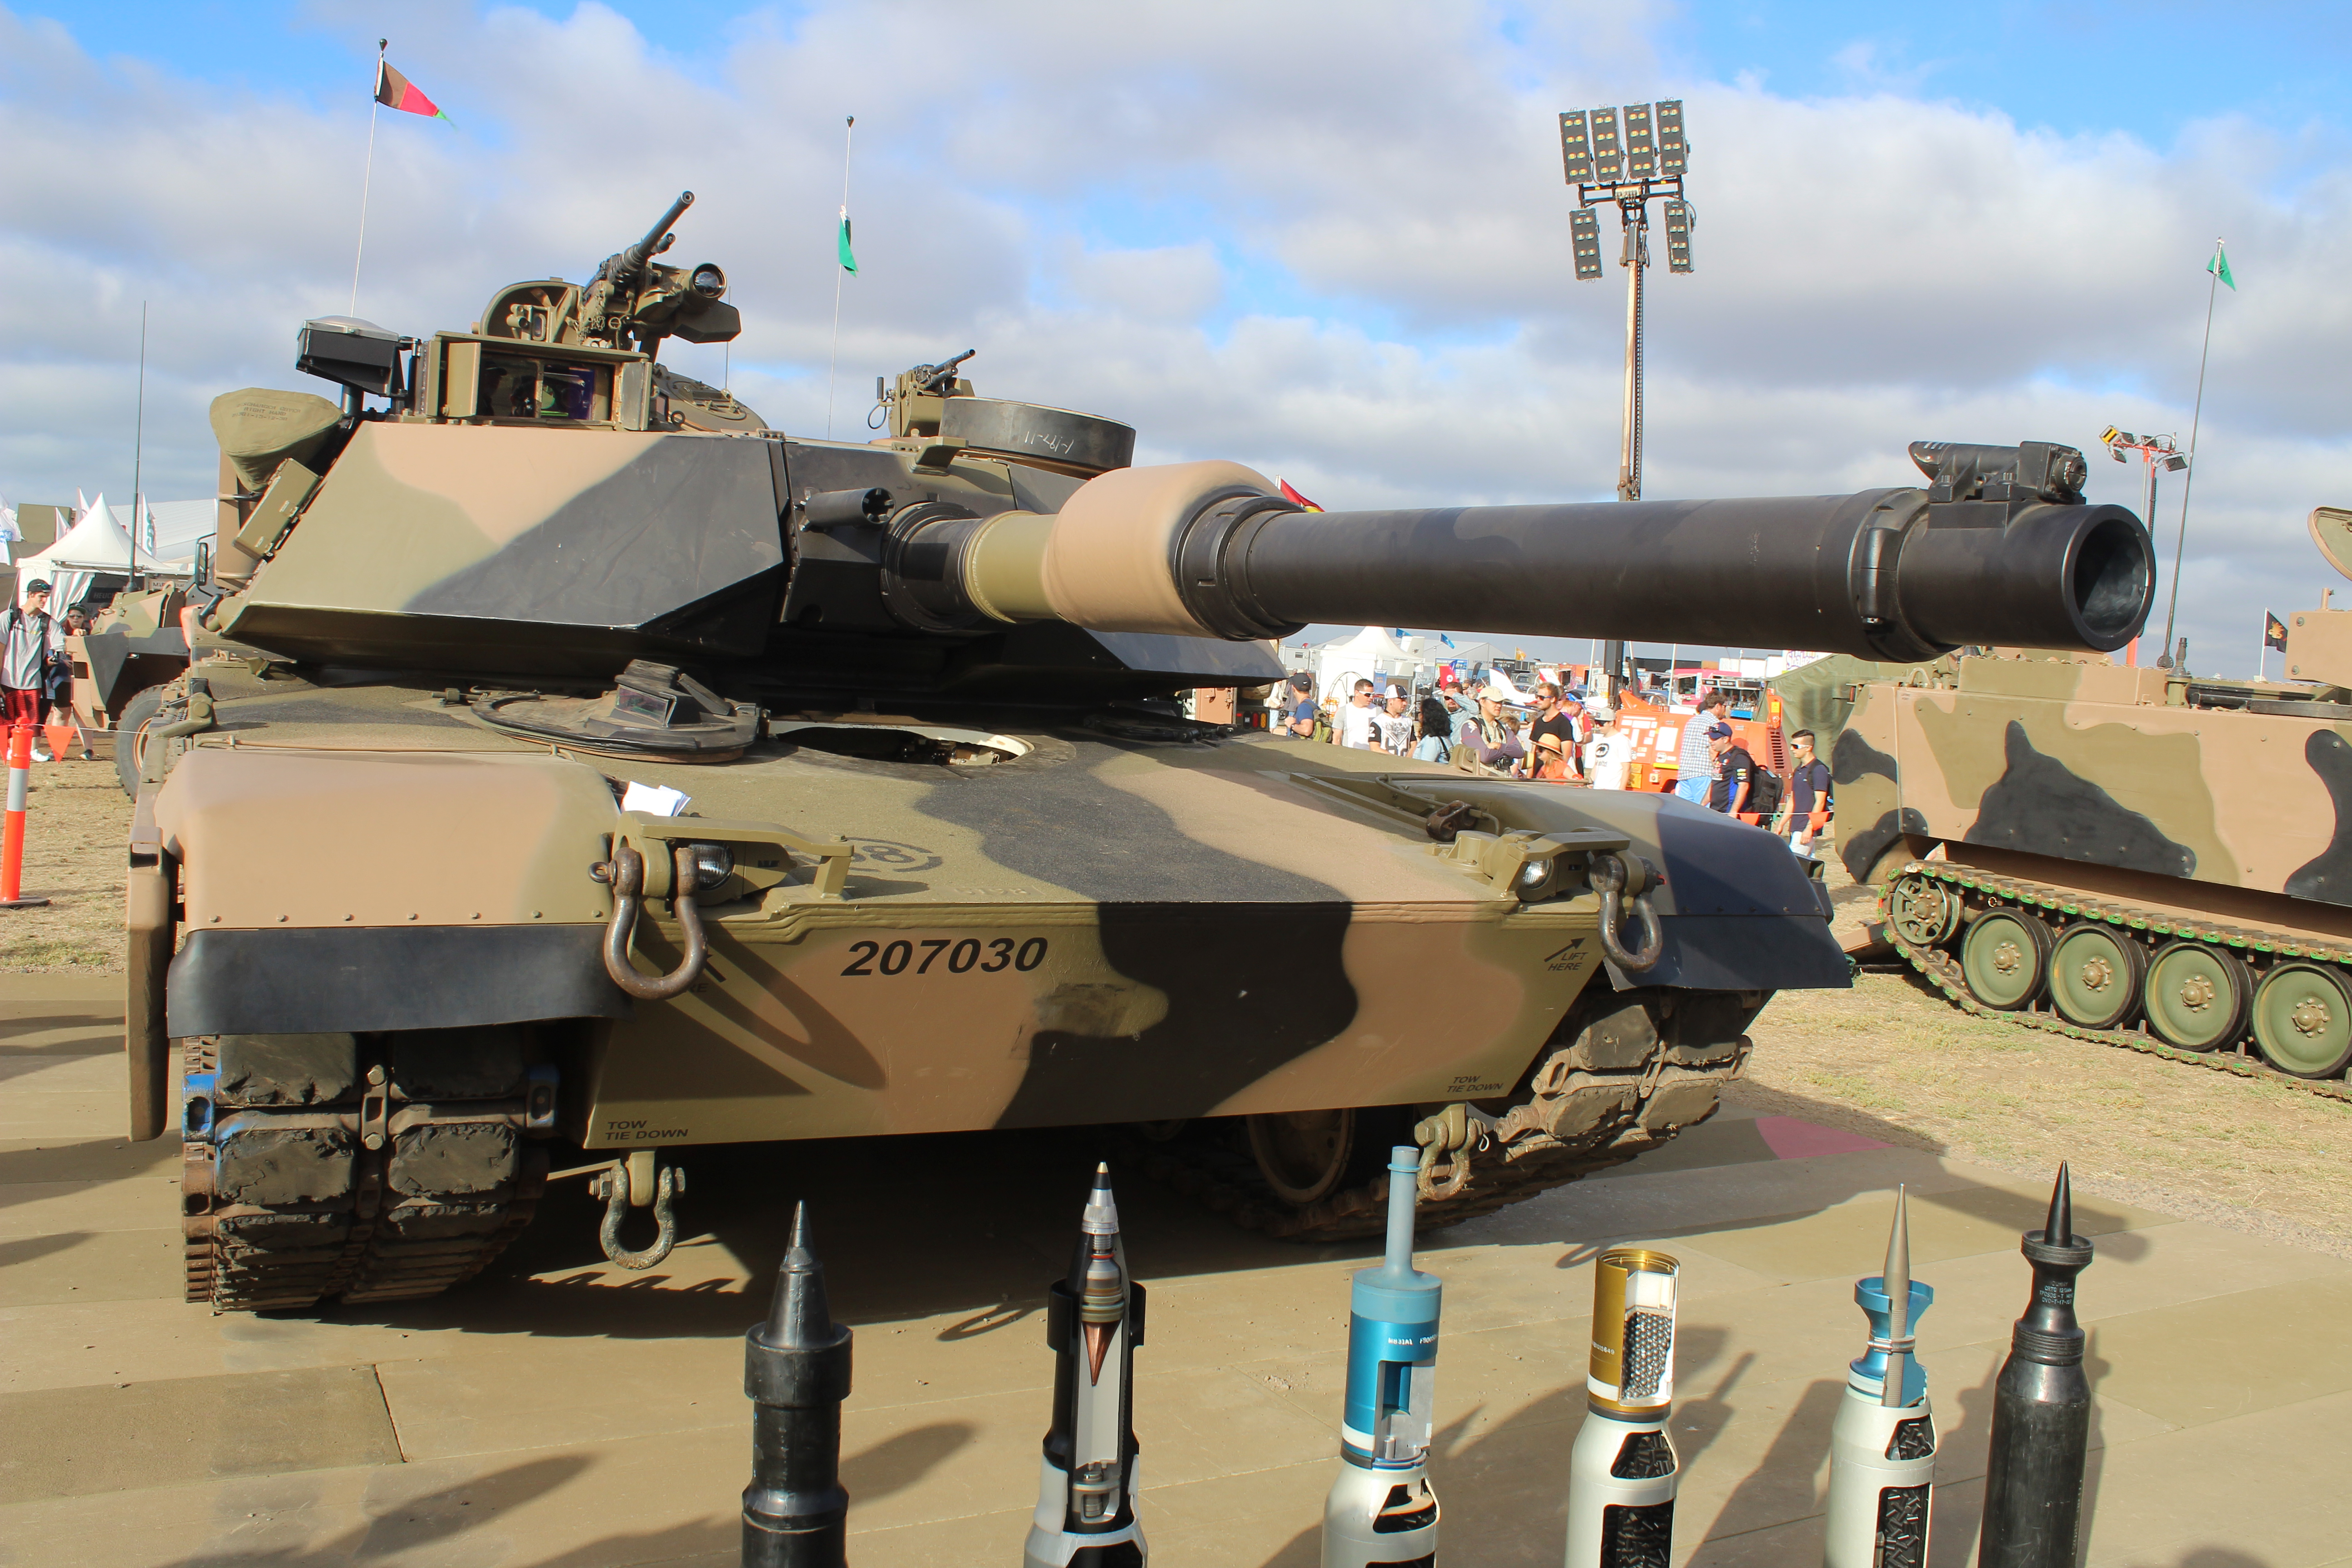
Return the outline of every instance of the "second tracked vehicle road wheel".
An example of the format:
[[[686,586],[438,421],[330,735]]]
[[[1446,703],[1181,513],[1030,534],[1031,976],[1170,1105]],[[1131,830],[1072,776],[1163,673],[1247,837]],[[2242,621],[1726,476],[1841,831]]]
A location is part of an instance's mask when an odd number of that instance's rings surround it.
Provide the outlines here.
[[[2188,1051],[2209,1052],[2235,1039],[2242,1029],[2252,981],[2242,962],[2227,950],[2195,941],[2177,941],[2161,949],[2151,962],[2144,987],[2145,1016],[2150,1031],[2168,1044]]]
[[[2341,1077],[2352,1059],[2352,994],[2336,972],[2318,965],[2296,963],[2279,965],[2262,977],[2252,1000],[2252,1030],[2263,1054],[2273,1065],[2297,1077],[2318,1079]]]
[[[2147,960],[2145,949],[2114,928],[2094,922],[2073,925],[2057,937],[2049,960],[2049,990],[2053,1006],[2062,1017],[2083,1027],[2104,1030],[2121,1027],[2138,1005]]]
[[[1969,929],[1961,945],[1961,967],[1969,993],[1982,1005],[1999,1011],[2014,1011],[2029,1005],[2042,991],[2053,942],[2047,927],[2030,916],[2006,910],[1995,910],[1983,914]]]
[[[1939,947],[1958,929],[1963,907],[1956,890],[1935,879],[1913,874],[1899,879],[1889,890],[1886,901],[1888,921],[1905,940],[1921,948]]]

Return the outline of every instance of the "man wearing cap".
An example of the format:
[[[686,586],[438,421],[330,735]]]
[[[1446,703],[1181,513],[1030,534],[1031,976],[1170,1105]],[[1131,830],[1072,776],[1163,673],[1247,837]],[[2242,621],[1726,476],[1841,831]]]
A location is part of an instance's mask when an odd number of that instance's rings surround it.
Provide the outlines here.
[[[44,693],[51,656],[63,652],[62,630],[47,612],[51,585],[37,579],[26,585],[20,604],[9,612],[0,649],[0,694],[5,694],[6,723],[34,726],[34,760],[50,761],[38,731],[46,710]]]
[[[1715,776],[1707,804],[1711,809],[1736,818],[1746,806],[1755,769],[1753,757],[1738,744],[1729,723],[1719,722],[1711,726],[1707,735],[1714,761]]]
[[[1282,729],[1285,734],[1293,738],[1309,740],[1314,738],[1318,714],[1313,697],[1313,679],[1303,672],[1292,675],[1286,682],[1291,700],[1284,710]]]
[[[1504,722],[1501,693],[1492,687],[1478,693],[1478,715],[1462,727],[1461,739],[1477,763],[1490,766],[1507,768],[1525,755],[1520,740]]]

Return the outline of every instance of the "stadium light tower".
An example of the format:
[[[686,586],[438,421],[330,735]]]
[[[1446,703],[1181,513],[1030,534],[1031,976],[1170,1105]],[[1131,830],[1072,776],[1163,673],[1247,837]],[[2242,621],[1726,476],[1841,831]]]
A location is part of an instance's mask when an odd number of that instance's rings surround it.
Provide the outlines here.
[[[1617,107],[1566,111],[1559,115],[1565,177],[1578,192],[1578,205],[1570,219],[1575,278],[1595,281],[1603,275],[1597,207],[1612,204],[1619,209],[1623,243],[1619,264],[1629,271],[1623,419],[1618,495],[1622,500],[1640,499],[1643,427],[1643,273],[1649,264],[1649,203],[1663,197],[1670,271],[1691,272],[1690,237],[1696,216],[1683,191],[1688,154],[1681,100],[1624,106],[1622,134]]]

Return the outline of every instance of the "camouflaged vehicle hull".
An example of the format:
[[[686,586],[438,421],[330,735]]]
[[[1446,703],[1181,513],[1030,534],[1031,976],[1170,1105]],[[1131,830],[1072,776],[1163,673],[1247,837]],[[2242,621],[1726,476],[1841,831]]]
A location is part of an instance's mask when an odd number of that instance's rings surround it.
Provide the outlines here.
[[[2330,688],[2203,680],[2153,669],[2045,658],[1968,657],[1901,682],[1864,684],[1832,754],[1843,862],[1858,879],[1880,884],[1885,934],[1915,966],[1968,1009],[2093,1039],[2239,1068],[2269,1068],[2339,1094],[2352,1049],[2352,706],[2329,697]],[[2294,616],[2316,634],[2341,631],[2341,611]]]
[[[1465,1216],[1633,1155],[1709,1114],[1748,1048],[1741,1030],[1776,986],[1846,984],[1815,885],[1770,837],[1671,799],[1538,790],[1262,734],[1133,739],[1079,723],[1007,722],[987,738],[1021,754],[972,771],[853,755],[780,738],[724,766],[598,763],[486,730],[426,685],[332,689],[214,675],[215,733],[182,740],[166,784],[143,799],[134,863],[150,879],[177,870],[184,935],[168,968],[167,1033],[191,1053],[211,1141],[191,1143],[192,1289],[224,1306],[415,1293],[475,1268],[526,1216],[546,1146],[526,1135],[534,1068],[555,1087],[540,1127],[597,1154],[723,1142],[1026,1127],[1265,1118],[1308,1150],[1286,1167],[1297,1190],[1316,1186],[1315,1149],[1339,1165],[1321,1190],[1286,1203],[1222,1142],[1181,1138],[1147,1146],[1163,1171],[1247,1194],[1239,1217],[1283,1235],[1368,1235],[1380,1219],[1368,1182],[1316,1114],[1401,1107],[1381,1144],[1422,1115],[1464,1101],[1499,1120],[1489,1148],[1434,1178],[1433,1219]],[[602,967],[614,895],[587,874],[621,843],[688,835],[794,872],[702,906],[709,953],[699,981],[672,1001],[633,1001]],[[1587,887],[1528,904],[1511,888],[1532,835],[1624,845],[1665,870],[1659,965],[1617,990],[1601,956],[1598,895]],[[622,776],[691,792],[698,817],[623,813],[612,784]],[[491,1057],[499,1070],[467,1084],[404,1077],[412,1050]],[[634,950],[648,973],[678,963],[679,923],[648,914]],[[1425,814],[1460,800],[1490,816],[1444,846],[1431,841]],[[894,731],[887,714],[804,716],[827,732]],[[382,1165],[374,1216],[361,1213],[369,1163]]]

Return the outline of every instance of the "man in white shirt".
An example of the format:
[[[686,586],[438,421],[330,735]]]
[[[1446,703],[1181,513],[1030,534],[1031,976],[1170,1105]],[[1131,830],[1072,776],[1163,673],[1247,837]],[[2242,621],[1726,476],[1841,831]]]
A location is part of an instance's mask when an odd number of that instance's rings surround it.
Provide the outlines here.
[[[1380,749],[1380,711],[1372,703],[1373,686],[1371,680],[1360,679],[1355,682],[1349,702],[1338,710],[1338,744],[1354,749]]]
[[[49,658],[63,648],[62,630],[47,613],[50,584],[37,580],[26,585],[20,605],[8,612],[4,633],[0,631],[0,694],[5,694],[6,724],[11,728],[18,724],[35,727],[35,760],[49,761],[37,731],[45,715],[44,689]]]

